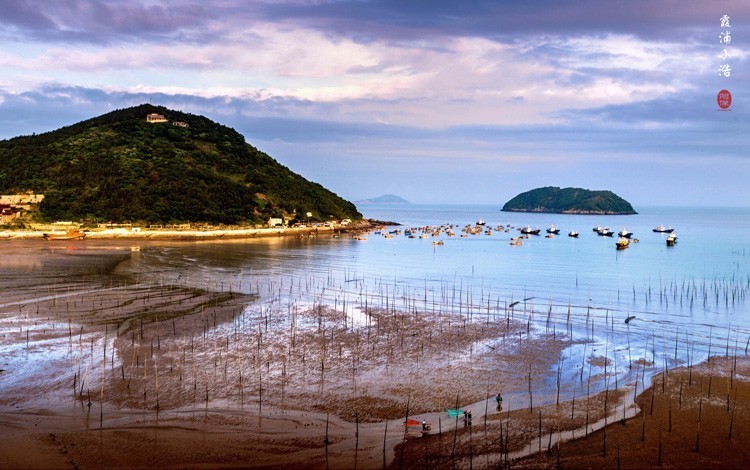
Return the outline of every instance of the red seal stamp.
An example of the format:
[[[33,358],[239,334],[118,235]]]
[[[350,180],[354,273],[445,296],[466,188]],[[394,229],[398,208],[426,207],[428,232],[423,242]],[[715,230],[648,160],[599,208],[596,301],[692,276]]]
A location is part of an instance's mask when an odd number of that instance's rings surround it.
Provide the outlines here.
[[[717,95],[717,102],[719,106],[722,110],[729,108],[732,102],[732,98],[731,93],[725,89],[720,91]]]

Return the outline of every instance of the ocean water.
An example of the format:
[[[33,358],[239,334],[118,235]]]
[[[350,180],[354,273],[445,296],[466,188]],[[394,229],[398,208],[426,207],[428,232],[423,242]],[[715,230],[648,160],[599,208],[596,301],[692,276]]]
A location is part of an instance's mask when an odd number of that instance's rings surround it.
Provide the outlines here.
[[[504,213],[494,206],[394,205],[369,205],[359,208],[366,217],[399,222],[403,228],[454,224],[456,237],[407,238],[403,235],[388,238],[372,233],[362,242],[351,237],[279,238],[194,242],[143,242],[133,256],[118,269],[164,282],[178,282],[260,294],[264,302],[283,303],[285,294],[304,284],[317,286],[316,295],[310,302],[338,304],[347,299],[351,309],[356,303],[386,301],[399,306],[477,314],[503,314],[509,309],[540,335],[557,330],[573,340],[560,359],[562,382],[574,383],[591,355],[604,356],[612,361],[603,381],[592,385],[592,390],[605,389],[615,373],[619,384],[635,382],[638,372],[629,366],[636,357],[649,363],[649,376],[667,368],[703,361],[709,354],[745,354],[750,343],[750,306],[747,294],[750,289],[750,208],[691,208],[653,207],[639,208],[639,215],[610,216]],[[510,246],[510,238],[520,235],[516,229],[460,238],[460,228],[481,218],[492,228],[502,224],[518,228],[528,225],[542,229],[542,235],[525,239],[523,246]],[[615,250],[616,237],[600,237],[591,229],[598,224],[616,231],[625,226],[639,241],[626,250]],[[657,224],[675,228],[679,239],[675,247],[666,247],[666,235],[651,231]],[[556,371],[549,371],[539,388],[555,390]],[[543,235],[550,223],[562,229],[560,235],[547,239]],[[572,229],[581,233],[577,239],[566,236]],[[595,366],[588,365],[589,373],[602,375]],[[435,240],[443,240],[444,246],[433,246]]]

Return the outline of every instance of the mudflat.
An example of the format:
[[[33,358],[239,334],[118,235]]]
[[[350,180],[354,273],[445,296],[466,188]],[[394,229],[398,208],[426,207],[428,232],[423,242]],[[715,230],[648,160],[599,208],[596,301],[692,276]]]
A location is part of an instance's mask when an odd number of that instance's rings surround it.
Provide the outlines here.
[[[337,468],[428,467],[558,467],[641,468],[645,466],[708,467],[742,467],[747,460],[748,404],[750,361],[743,357],[712,358],[708,363],[664,371],[645,392],[622,385],[571,397],[546,382],[568,340],[554,331],[534,332],[526,316],[507,309],[482,316],[479,308],[447,312],[422,306],[416,299],[323,297],[320,292],[337,289],[315,278],[288,281],[248,278],[255,288],[165,280],[154,264],[122,269],[141,254],[125,244],[105,244],[78,250],[74,244],[51,248],[41,243],[19,242],[8,248],[0,264],[0,351],[0,468],[191,467]],[[448,415],[446,409],[471,411],[472,419]],[[498,390],[505,396],[502,409],[494,399]],[[634,369],[647,364],[634,357]],[[422,420],[431,428],[422,433]],[[416,425],[403,426],[407,417]]]

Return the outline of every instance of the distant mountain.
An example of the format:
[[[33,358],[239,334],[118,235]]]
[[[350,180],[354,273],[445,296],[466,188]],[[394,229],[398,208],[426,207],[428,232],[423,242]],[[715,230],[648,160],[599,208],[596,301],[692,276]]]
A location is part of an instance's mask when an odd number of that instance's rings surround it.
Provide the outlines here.
[[[404,199],[399,196],[391,194],[386,194],[375,198],[356,201],[357,204],[411,204],[410,202]]]
[[[595,191],[579,188],[542,187],[519,194],[504,205],[501,211],[512,212],[531,212],[577,214],[616,215],[624,215],[637,214],[630,203],[610,191]]]
[[[49,220],[65,220],[171,222],[200,222],[234,224],[266,221],[271,216],[312,213],[311,219],[324,220],[330,217],[362,219],[355,206],[320,185],[307,180],[247,143],[242,135],[234,130],[203,117],[147,104],[116,111],[47,133],[0,141],[0,194],[10,194],[31,191],[46,195],[40,207],[42,217]]]

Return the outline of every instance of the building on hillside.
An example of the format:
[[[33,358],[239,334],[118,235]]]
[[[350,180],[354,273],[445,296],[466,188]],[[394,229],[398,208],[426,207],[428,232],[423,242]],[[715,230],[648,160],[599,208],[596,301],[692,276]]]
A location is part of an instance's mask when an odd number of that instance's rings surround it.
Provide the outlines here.
[[[155,123],[168,122],[168,121],[165,117],[165,116],[155,113],[151,113],[146,116],[147,122],[151,123]]]
[[[35,210],[44,198],[43,194],[26,193],[28,194],[0,195],[0,205],[7,205],[28,211]]]
[[[0,223],[5,224],[11,223],[12,221],[21,217],[22,213],[21,209],[16,207],[11,206],[7,204],[0,204]]]
[[[189,124],[185,122],[179,121],[174,121],[173,124],[175,126],[182,127],[186,128],[189,127]]]

